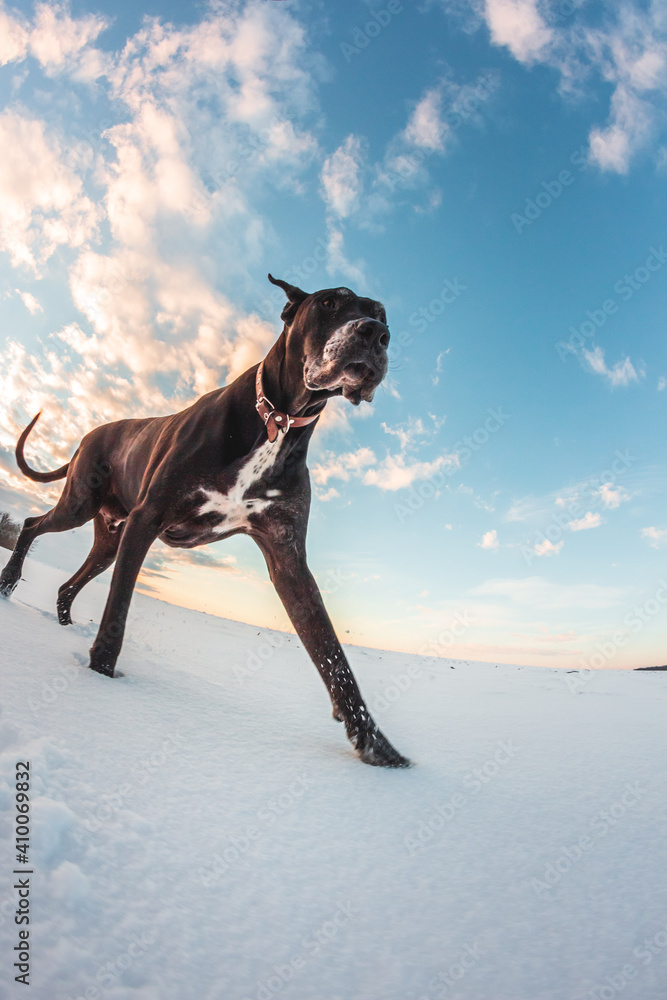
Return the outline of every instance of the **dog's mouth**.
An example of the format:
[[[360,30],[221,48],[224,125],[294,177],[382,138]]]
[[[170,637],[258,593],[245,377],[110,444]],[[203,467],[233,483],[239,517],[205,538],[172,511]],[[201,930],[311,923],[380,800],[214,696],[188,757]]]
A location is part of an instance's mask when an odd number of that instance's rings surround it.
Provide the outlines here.
[[[316,390],[326,389],[334,395],[341,395],[355,405],[359,405],[362,400],[370,402],[378,385],[382,381],[383,373],[364,362],[359,361],[349,363],[335,375],[328,378],[308,380],[307,384],[310,389]]]
[[[363,362],[354,362],[345,366],[340,379],[343,396],[356,406],[363,400],[371,402],[378,382],[376,372],[367,364]]]

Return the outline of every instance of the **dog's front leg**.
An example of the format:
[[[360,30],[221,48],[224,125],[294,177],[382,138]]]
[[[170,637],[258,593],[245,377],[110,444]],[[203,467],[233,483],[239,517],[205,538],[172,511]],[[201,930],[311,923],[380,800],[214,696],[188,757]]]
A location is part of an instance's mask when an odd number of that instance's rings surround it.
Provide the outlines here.
[[[156,512],[146,507],[137,507],[131,512],[125,524],[105,609],[97,636],[91,649],[90,668],[98,672],[113,678],[116,662],[122,646],[126,620],[136,580],[148,550],[160,531],[160,519]]]
[[[334,710],[334,717],[344,722],[348,737],[362,760],[371,765],[390,767],[409,767],[411,762],[397,752],[375,724],[362,697],[356,681],[333,628],[316,582],[307,565],[304,545],[296,543],[286,543],[256,539],[265,556],[271,579],[296,631],[318,670],[329,692]]]

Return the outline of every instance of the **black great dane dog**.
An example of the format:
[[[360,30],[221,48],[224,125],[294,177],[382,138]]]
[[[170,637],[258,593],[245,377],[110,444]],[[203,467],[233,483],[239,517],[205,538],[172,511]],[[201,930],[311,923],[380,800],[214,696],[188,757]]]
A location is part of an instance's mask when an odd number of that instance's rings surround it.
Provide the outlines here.
[[[70,462],[54,472],[40,473],[30,468],[22,455],[25,442],[39,414],[21,434],[15,451],[20,470],[33,481],[48,482],[68,477],[58,504],[44,515],[28,518],[0,579],[0,594],[10,595],[20,579],[23,562],[33,540],[42,533],[69,530],[94,518],[94,545],[84,564],[59,590],[57,609],[60,624],[71,624],[70,606],[82,587],[116,561],[105,611],[91,653],[90,668],[112,678],[121,646],[131,596],[145,556],[156,537],[173,547],[195,547],[242,532],[251,536],[263,552],[272,581],[299,636],[326,684],[336,720],[343,721],[349,738],[361,759],[371,765],[406,768],[410,762],[396,751],[380,731],[368,711],[307,564],[305,542],[311,494],[306,455],[315,424],[330,397],[341,394],[353,404],[370,400],[386,373],[389,336],[383,304],[340,287],[310,294],[270,275],[268,279],[285,291],[288,301],[281,315],[285,328],[261,364],[248,370],[231,384],[207,394],[185,410],[170,416],[121,420],[98,427],[85,436]]]

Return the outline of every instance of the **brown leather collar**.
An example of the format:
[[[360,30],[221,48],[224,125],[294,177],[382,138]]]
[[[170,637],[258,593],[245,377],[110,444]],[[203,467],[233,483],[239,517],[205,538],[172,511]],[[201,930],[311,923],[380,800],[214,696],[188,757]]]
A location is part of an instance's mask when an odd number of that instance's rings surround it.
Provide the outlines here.
[[[320,416],[319,412],[307,417],[294,417],[275,408],[271,402],[264,394],[262,381],[263,365],[263,360],[258,367],[256,375],[256,409],[266,425],[269,442],[275,441],[280,430],[285,434],[292,427],[300,427],[310,424]]]

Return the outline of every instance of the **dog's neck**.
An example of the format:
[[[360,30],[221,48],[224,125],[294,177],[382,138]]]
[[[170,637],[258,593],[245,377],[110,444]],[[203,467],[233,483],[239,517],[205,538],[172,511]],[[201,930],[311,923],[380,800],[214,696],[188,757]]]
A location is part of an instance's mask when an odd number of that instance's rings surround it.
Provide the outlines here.
[[[265,358],[263,373],[263,389],[265,394],[276,408],[292,416],[309,416],[323,409],[327,400],[332,394],[325,390],[311,390],[305,384],[303,375],[304,361],[302,350],[296,353],[294,349],[290,350],[290,339],[287,334],[289,328],[285,327],[282,333]]]

